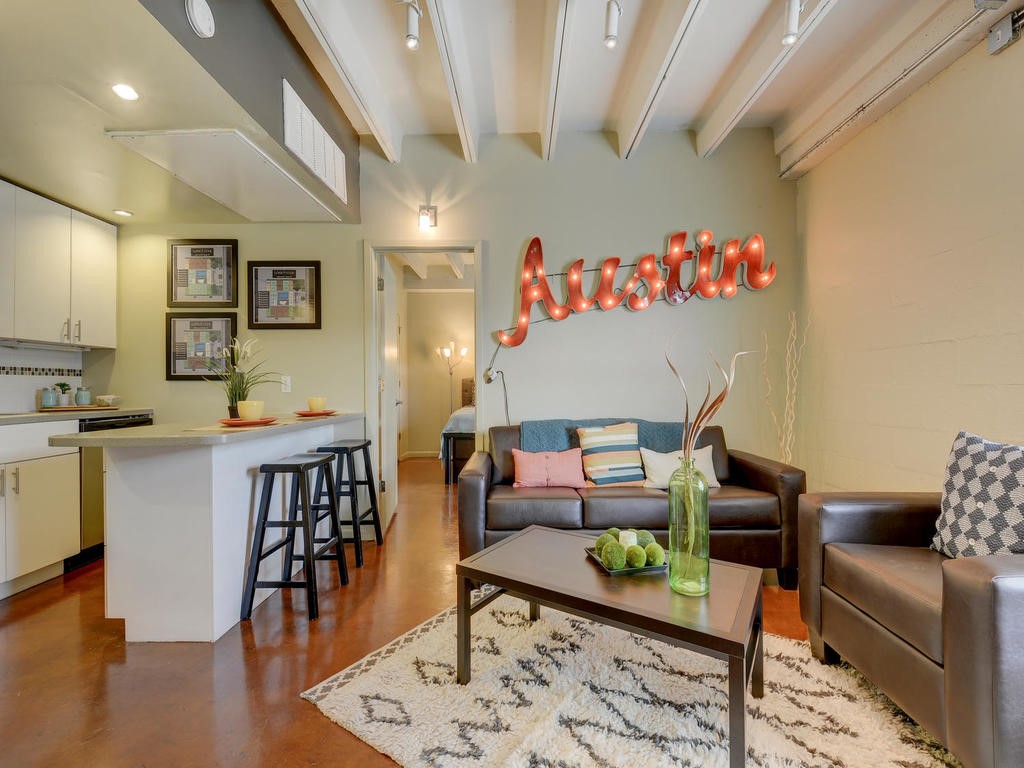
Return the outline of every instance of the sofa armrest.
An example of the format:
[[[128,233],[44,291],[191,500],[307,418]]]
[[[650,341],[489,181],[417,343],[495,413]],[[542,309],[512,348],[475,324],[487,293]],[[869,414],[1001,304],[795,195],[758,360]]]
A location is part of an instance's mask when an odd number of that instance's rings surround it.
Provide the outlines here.
[[[799,594],[801,618],[814,634],[821,635],[821,604],[820,589],[823,583],[824,549],[826,544],[835,542],[900,545],[905,546],[928,546],[935,532],[935,522],[940,512],[940,493],[855,493],[834,493],[806,494],[799,497]]]
[[[492,459],[487,451],[475,451],[464,466],[458,478],[459,551],[461,560],[483,549],[486,518],[486,501],[490,489],[492,470]]]
[[[781,567],[786,568],[796,568],[798,563],[798,498],[806,489],[806,476],[804,471],[796,467],[742,451],[728,450],[731,483],[774,494],[779,498],[781,529]]]
[[[1020,652],[1021,639],[1024,635],[1024,555],[1009,554],[953,559],[943,563],[943,594],[942,619],[947,745],[964,764],[1005,768],[1024,765],[1024,729],[1020,728],[1024,704],[1024,656]]]

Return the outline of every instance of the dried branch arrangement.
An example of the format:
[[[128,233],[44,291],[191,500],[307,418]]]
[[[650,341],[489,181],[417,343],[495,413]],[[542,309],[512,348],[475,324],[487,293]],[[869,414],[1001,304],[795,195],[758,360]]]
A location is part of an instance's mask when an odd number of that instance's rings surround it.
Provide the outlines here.
[[[751,353],[747,351],[736,353],[731,360],[728,373],[719,362],[712,356],[712,361],[724,378],[725,382],[723,389],[713,399],[711,376],[707,372],[707,393],[691,424],[687,386],[671,360],[666,349],[665,356],[667,363],[683,389],[685,406],[683,452],[686,459],[691,459],[693,450],[702,431],[707,426],[723,405],[730,391],[734,381],[736,361],[740,356]]]
[[[795,311],[789,311],[789,330],[785,350],[785,380],[786,384],[784,405],[781,423],[772,401],[772,386],[768,368],[769,350],[767,331],[763,332],[764,350],[761,367],[765,386],[765,402],[775,428],[778,442],[779,458],[787,464],[792,460],[792,452],[795,435],[796,401],[801,359],[807,340],[807,334],[811,323],[809,319],[805,325],[802,340],[798,341],[797,315]]]

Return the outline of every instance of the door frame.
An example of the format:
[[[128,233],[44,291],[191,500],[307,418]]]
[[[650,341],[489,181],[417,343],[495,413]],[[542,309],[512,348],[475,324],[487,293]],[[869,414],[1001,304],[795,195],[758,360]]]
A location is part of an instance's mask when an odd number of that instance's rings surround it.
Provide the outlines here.
[[[483,367],[486,362],[481,355],[481,349],[487,349],[481,342],[483,272],[483,240],[433,240],[428,242],[395,240],[365,240],[363,246],[364,298],[364,406],[367,437],[374,441],[379,435],[380,424],[379,411],[379,397],[380,375],[378,365],[381,341],[377,321],[380,302],[377,287],[379,274],[377,257],[391,252],[424,253],[452,250],[472,251],[474,258],[474,377],[477,395],[476,429],[478,447],[480,443],[479,425],[487,422],[481,406],[480,389]],[[377,446],[378,475],[383,477],[385,469],[381,464],[381,446]],[[394,458],[397,466],[397,454]]]

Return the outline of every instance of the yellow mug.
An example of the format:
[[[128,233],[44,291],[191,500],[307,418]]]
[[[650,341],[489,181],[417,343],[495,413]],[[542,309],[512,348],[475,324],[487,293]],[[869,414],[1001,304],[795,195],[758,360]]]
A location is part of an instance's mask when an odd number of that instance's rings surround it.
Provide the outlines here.
[[[246,400],[237,402],[239,418],[248,421],[253,421],[262,418],[264,410],[264,401],[256,400]]]
[[[307,398],[308,411],[322,411],[326,410],[326,397],[320,396],[316,396]]]

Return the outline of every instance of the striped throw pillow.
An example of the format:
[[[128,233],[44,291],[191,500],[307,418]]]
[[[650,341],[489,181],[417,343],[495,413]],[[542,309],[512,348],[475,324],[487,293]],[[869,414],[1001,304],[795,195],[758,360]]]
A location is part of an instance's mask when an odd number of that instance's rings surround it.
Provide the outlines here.
[[[637,423],[622,423],[603,427],[582,427],[577,429],[583,460],[583,468],[588,480],[598,486],[627,485],[643,485],[645,478],[639,448]]]

